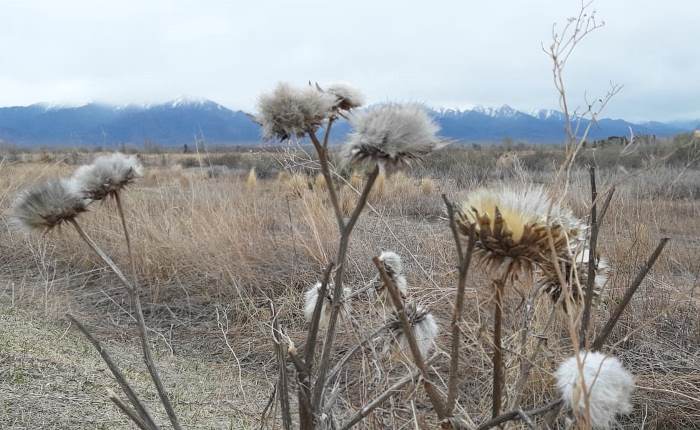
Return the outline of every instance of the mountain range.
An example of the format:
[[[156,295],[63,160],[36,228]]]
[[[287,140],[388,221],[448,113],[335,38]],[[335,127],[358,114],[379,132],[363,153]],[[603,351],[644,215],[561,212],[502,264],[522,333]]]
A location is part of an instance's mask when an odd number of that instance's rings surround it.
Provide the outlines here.
[[[77,107],[43,104],[0,108],[0,141],[21,146],[113,146],[125,144],[140,145],[147,141],[164,146],[180,146],[193,143],[196,138],[204,139],[208,144],[252,144],[261,141],[260,128],[246,112],[229,109],[210,100],[181,98],[163,104],[116,106],[92,103]],[[441,135],[452,140],[472,142],[499,142],[506,138],[533,143],[553,143],[562,141],[564,114],[555,110],[541,110],[525,113],[505,105],[498,108],[477,107],[469,110],[442,109],[431,110],[431,114],[441,127]],[[629,135],[631,129],[635,135],[651,134],[661,137],[692,130],[700,125],[700,121],[662,123],[658,122],[633,123],[620,119],[599,119],[590,129],[590,139],[599,139],[614,135]],[[334,130],[333,141],[342,141],[349,128],[348,124],[339,124]],[[585,127],[588,122],[582,121],[581,126]]]

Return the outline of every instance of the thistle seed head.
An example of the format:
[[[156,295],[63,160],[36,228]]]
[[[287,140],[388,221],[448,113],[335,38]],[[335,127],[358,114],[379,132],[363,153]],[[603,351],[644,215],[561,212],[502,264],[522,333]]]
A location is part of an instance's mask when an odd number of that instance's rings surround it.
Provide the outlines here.
[[[567,255],[572,242],[577,242],[586,238],[582,232],[585,228],[584,224],[577,220],[568,209],[559,206],[548,196],[542,187],[532,186],[523,188],[481,189],[472,193],[462,205],[458,213],[458,225],[461,233],[467,237],[473,229],[476,241],[474,249],[482,261],[494,269],[499,267],[507,260],[513,265],[512,273],[515,277],[520,271],[531,272],[537,265],[544,264],[551,259],[551,251],[548,240],[548,231],[552,234],[557,255]]]
[[[322,284],[321,282],[318,282],[305,292],[304,314],[307,322],[311,322],[316,304],[318,300]],[[332,306],[334,285],[330,282],[327,287],[325,299],[323,302],[321,310],[321,316],[319,322],[319,327],[323,329],[323,328],[327,327],[332,310]],[[343,301],[341,310],[341,314],[348,315],[351,310],[350,304],[347,301]],[[343,288],[343,298],[347,297],[351,294],[351,290],[348,288]]]
[[[365,102],[365,97],[357,88],[345,83],[334,83],[326,86],[324,91],[336,97],[336,105],[339,110],[348,111],[362,106]]]
[[[588,280],[588,261],[590,253],[589,248],[585,248],[578,252],[572,249],[572,255],[562,256],[559,260],[559,269],[569,288],[571,301],[576,305],[580,305],[585,297]],[[536,271],[536,281],[550,297],[552,301],[561,303],[565,311],[567,310],[567,300],[560,299],[561,293],[565,290],[557,273],[556,268],[550,259],[539,266]],[[594,263],[593,299],[598,299],[608,280],[610,267],[606,259],[597,254]]]
[[[78,192],[88,199],[95,200],[101,200],[109,196],[114,196],[130,184],[136,179],[143,176],[143,167],[140,161],[133,155],[129,156],[121,153],[115,153],[110,155],[97,157],[92,164],[79,167],[74,174],[72,178]]]
[[[409,164],[411,160],[418,159],[436,149],[443,147],[447,143],[436,136],[439,126],[431,119],[423,106],[416,104],[384,104],[356,114],[350,120],[354,130],[350,135],[349,140],[344,149],[344,155],[347,160],[353,163],[366,162],[392,166],[403,164]]]
[[[337,104],[337,96],[310,86],[304,89],[297,89],[285,83],[280,83],[272,92],[261,95],[258,101],[258,114],[255,119],[262,125],[264,137],[268,139],[276,138],[283,141],[293,137],[302,137],[308,132],[312,132],[319,128],[326,119],[331,115]]]
[[[425,357],[432,349],[439,332],[439,328],[433,316],[427,309],[420,305],[410,302],[405,305],[405,312],[411,326],[411,329],[416,340],[421,354]],[[395,341],[394,346],[398,348],[399,352],[410,354],[410,351],[407,339],[404,334],[398,314],[395,311],[390,318],[389,325],[392,337]]]
[[[79,194],[73,180],[52,180],[32,187],[19,194],[12,208],[12,218],[15,224],[28,231],[39,231],[46,232],[66,222],[74,219],[81,213],[86,211],[88,201]]]
[[[566,405],[580,414],[584,414],[586,409],[583,387],[586,387],[586,392],[589,396],[588,400],[592,427],[598,429],[611,429],[616,423],[616,415],[621,414],[628,414],[632,412],[631,395],[634,389],[634,378],[630,372],[626,370],[617,358],[597,352],[580,351],[579,358],[582,362],[582,369],[579,369],[575,356],[568,359],[561,364],[555,373],[557,386]]]

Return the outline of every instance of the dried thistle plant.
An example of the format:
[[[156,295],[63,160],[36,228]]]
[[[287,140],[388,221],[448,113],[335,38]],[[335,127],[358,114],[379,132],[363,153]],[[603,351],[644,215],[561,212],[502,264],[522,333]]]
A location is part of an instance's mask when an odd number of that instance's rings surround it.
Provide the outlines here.
[[[327,84],[322,91],[323,91],[336,97],[336,108],[343,111],[347,111],[361,107],[365,104],[365,98],[360,90],[347,83],[340,82],[336,83]]]
[[[410,302],[405,305],[404,311],[409,321],[413,335],[417,341],[420,352],[426,358],[435,345],[435,341],[439,333],[439,328],[433,316],[428,309],[413,302]],[[388,322],[393,341],[390,346],[394,351],[393,356],[397,356],[400,354],[409,354],[409,347],[407,338],[402,328],[401,322],[395,310],[388,321]]]
[[[467,237],[473,228],[476,237],[475,250],[477,255],[492,271],[507,263],[509,275],[516,276],[521,273],[530,274],[535,267],[551,260],[551,251],[547,236],[551,233],[557,255],[568,255],[572,242],[585,240],[585,226],[569,210],[558,205],[548,196],[543,187],[531,185],[526,187],[518,188],[505,187],[497,189],[483,188],[471,193],[461,206],[457,221],[462,234]]]
[[[321,281],[316,283],[304,293],[304,312],[307,322],[311,322],[316,305],[318,300],[322,285]],[[325,295],[325,300],[322,301],[321,316],[319,322],[319,328],[323,329],[327,328],[330,318],[333,300],[332,294],[333,284],[330,284]],[[347,316],[351,311],[351,304],[346,300],[352,291],[348,288],[344,288],[342,302],[343,309],[341,315]]]
[[[76,191],[75,182],[68,180],[63,179],[59,180],[52,180],[32,187],[20,193],[14,203],[12,210],[13,223],[26,231],[39,231],[45,233],[67,222],[73,222],[79,215],[87,210],[88,200]]]
[[[383,251],[378,258],[383,264],[388,275],[398,289],[402,299],[406,299],[408,295],[408,287],[401,258],[398,254],[392,251]],[[384,305],[390,302],[389,294],[387,285],[379,279],[375,287],[370,292],[371,297],[374,297],[379,304]]]
[[[567,359],[559,367],[556,372],[556,382],[566,406],[573,409],[576,415],[590,416],[590,425],[596,429],[611,429],[617,422],[615,416],[632,413],[631,395],[634,389],[634,378],[630,372],[626,370],[618,359],[598,352],[580,351],[578,357],[574,356]]]
[[[344,149],[345,157],[353,163],[367,162],[371,164],[380,164],[384,166],[395,166],[408,163],[448,144],[438,137],[439,126],[431,119],[424,107],[418,104],[395,104],[391,103],[374,107],[354,115],[351,119],[353,130]]]
[[[588,281],[588,273],[587,269],[590,252],[587,248],[579,252],[572,251],[572,256],[563,256],[558,260],[559,271],[563,276],[566,286],[562,284],[561,280],[551,259],[539,265],[535,272],[536,285],[551,297],[553,302],[562,304],[566,311],[569,302],[577,306],[581,305],[586,294],[585,287]],[[594,262],[593,299],[598,298],[607,283],[610,269],[608,261],[597,253]],[[569,297],[561,299],[562,292],[569,290]]]
[[[315,132],[332,113],[338,102],[337,98],[332,94],[323,92],[311,86],[303,89],[297,89],[285,83],[280,83],[272,92],[261,95],[258,101],[259,114],[255,118],[262,125],[264,137],[271,139],[275,138],[284,141],[292,137],[302,137],[309,132]]]
[[[137,179],[143,176],[143,166],[136,156],[130,156],[119,153],[115,153],[110,155],[97,157],[92,164],[79,167],[72,176],[72,180],[76,188],[76,190],[87,198],[94,200],[101,200],[107,197],[114,197],[127,186]]]
[[[151,356],[143,314],[136,286],[136,268],[132,252],[125,218],[120,199],[120,192],[136,178],[142,175],[142,166],[135,157],[128,157],[121,154],[114,154],[110,156],[98,157],[92,165],[80,167],[70,180],[52,180],[29,189],[19,195],[13,208],[13,217],[16,223],[28,230],[39,230],[48,231],[64,223],[72,225],[83,241],[104,261],[127,288],[135,308],[144,360],[163,406],[174,429],[181,430],[180,425]],[[110,196],[114,197],[117,203],[133,271],[133,282],[129,280],[109,256],[87,233],[77,221],[78,215],[85,211],[89,201],[100,200]],[[129,406],[116,396],[110,395],[110,400],[136,424],[142,429],[155,430],[159,428],[148,410],[104,348],[78,320],[68,313],[66,317],[78,327],[98,351],[129,400]]]

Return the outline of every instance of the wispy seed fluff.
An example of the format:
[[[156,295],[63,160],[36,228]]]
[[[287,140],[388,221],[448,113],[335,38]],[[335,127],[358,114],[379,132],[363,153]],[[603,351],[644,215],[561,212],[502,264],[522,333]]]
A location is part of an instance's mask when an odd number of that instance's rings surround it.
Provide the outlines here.
[[[436,136],[440,128],[430,117],[423,106],[416,104],[384,104],[356,114],[350,119],[353,130],[344,149],[345,155],[351,162],[369,161],[389,165],[407,163],[447,144]]]
[[[321,282],[318,282],[305,292],[304,314],[307,322],[311,322],[316,304],[318,300],[322,284]],[[333,290],[335,285],[331,284],[328,284],[325,299],[322,305],[321,316],[319,322],[319,327],[323,329],[327,327],[332,310]],[[341,315],[348,315],[351,310],[350,304],[346,301],[342,301]],[[349,296],[352,291],[348,288],[343,288],[343,299]]]
[[[143,167],[140,161],[134,155],[128,156],[121,153],[113,153],[115,154],[97,157],[92,164],[79,167],[74,174],[72,179],[75,184],[77,191],[85,197],[95,200],[101,200],[109,196],[113,196],[135,180],[143,175]]]
[[[407,297],[407,282],[403,272],[403,265],[401,257],[396,253],[392,251],[383,251],[378,258],[384,263],[384,266],[388,276],[393,280],[403,299]],[[380,281],[376,286],[374,290],[377,299],[382,303],[391,303],[391,299],[386,285]]]
[[[12,219],[15,224],[28,231],[33,231],[37,230],[45,232],[75,218],[81,213],[86,211],[87,202],[77,191],[72,180],[52,180],[27,189],[19,194],[12,208]]]
[[[413,334],[416,339],[420,352],[425,358],[432,350],[439,332],[439,328],[432,314],[424,307],[411,302],[405,305],[405,311],[410,323]],[[404,334],[401,322],[396,312],[394,312],[389,323],[391,333],[395,342],[393,345],[399,350],[394,353],[411,354],[406,336]]]
[[[540,186],[532,186],[517,188],[505,187],[499,188],[483,188],[471,193],[460,209],[458,223],[462,234],[467,235],[474,229],[476,239],[475,248],[479,256],[493,267],[499,267],[506,259],[514,264],[513,274],[523,269],[529,272],[538,264],[548,261],[551,257],[547,231],[551,230],[557,255],[568,255],[571,245],[585,239],[585,226],[581,221],[574,217],[569,209],[557,205]]]
[[[590,418],[592,427],[598,429],[611,429],[616,423],[616,415],[621,414],[628,414],[632,412],[631,395],[634,389],[634,379],[631,373],[625,369],[617,358],[597,352],[580,351],[579,356],[584,365],[581,373],[578,367],[576,357],[571,357],[562,363],[556,372],[556,378],[557,386],[566,405],[581,414],[585,413],[585,401],[582,388],[584,384],[589,397]],[[581,377],[583,373],[583,384]]]
[[[346,83],[333,83],[326,86],[325,91],[326,92],[336,97],[336,105],[338,109],[347,111],[364,105],[365,101],[364,95],[356,88]]]
[[[324,120],[330,116],[337,104],[337,99],[334,95],[310,86],[303,89],[297,89],[285,83],[280,83],[272,92],[261,95],[258,101],[258,114],[255,119],[262,125],[264,137],[268,139],[276,138],[283,141],[295,136],[302,137],[308,132],[313,131],[320,127]]]

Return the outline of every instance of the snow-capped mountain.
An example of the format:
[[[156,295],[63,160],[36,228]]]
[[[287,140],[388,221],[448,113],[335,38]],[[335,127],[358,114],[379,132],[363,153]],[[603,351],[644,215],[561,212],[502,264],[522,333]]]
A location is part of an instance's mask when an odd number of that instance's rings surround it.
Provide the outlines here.
[[[210,100],[185,97],[159,104],[145,105],[132,104],[117,106],[95,103],[72,107],[49,106],[39,104],[23,107],[0,108],[0,140],[21,145],[97,145],[142,144],[149,141],[164,145],[180,145],[193,142],[194,136],[202,136],[209,142],[215,144],[242,143],[253,143],[259,141],[260,135],[259,127],[244,112],[231,110]]]
[[[180,97],[164,103],[145,105],[133,104],[118,106],[96,103],[74,106],[50,104],[36,104],[28,106],[0,108],[0,141],[22,145],[100,145],[111,146],[123,144],[139,145],[149,141],[164,145],[180,145],[193,142],[195,136],[202,136],[211,144],[252,144],[261,141],[260,128],[246,113],[229,109],[208,99],[188,97]],[[441,127],[441,135],[452,140],[472,142],[499,142],[506,138],[534,143],[553,143],[563,141],[564,114],[555,110],[543,109],[526,113],[504,105],[496,108],[479,106],[472,109],[434,109],[431,114]],[[700,121],[676,123],[651,122],[635,124],[619,119],[600,119],[590,129],[590,139],[599,139],[614,135],[628,135],[631,128],[636,135],[649,134],[667,136],[693,129]],[[333,142],[341,142],[349,131],[349,125],[341,120],[334,129]]]

